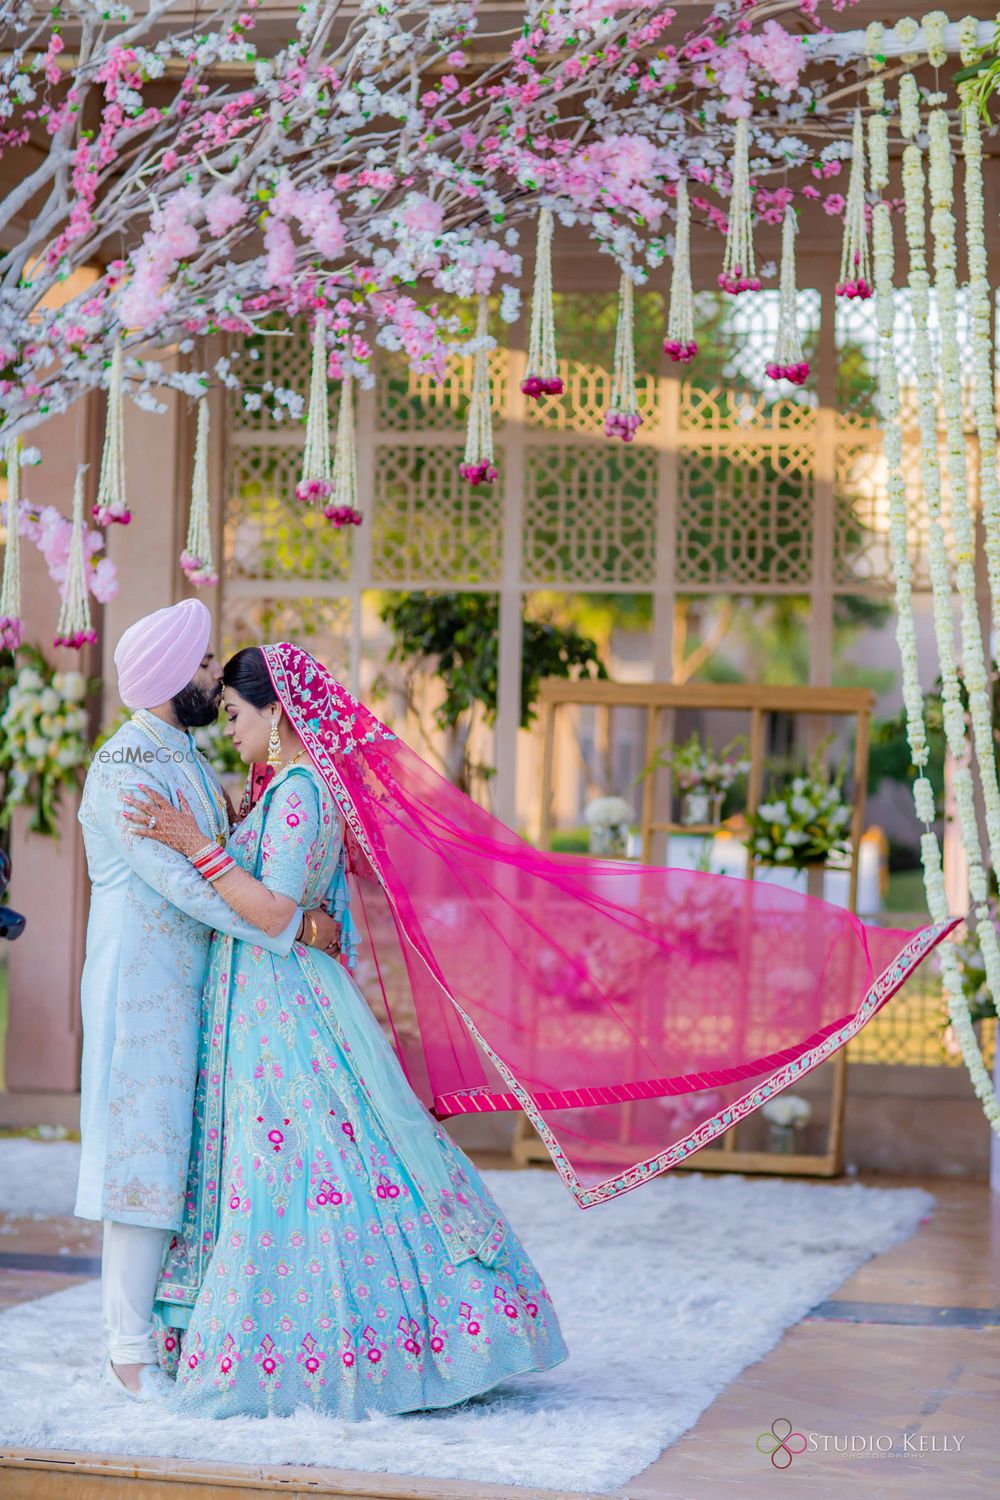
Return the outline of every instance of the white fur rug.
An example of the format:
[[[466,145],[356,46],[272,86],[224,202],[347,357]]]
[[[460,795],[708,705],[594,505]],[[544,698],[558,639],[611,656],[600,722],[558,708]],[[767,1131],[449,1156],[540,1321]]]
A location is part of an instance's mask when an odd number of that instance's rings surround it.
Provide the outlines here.
[[[100,1353],[98,1285],[95,1281],[9,1310],[0,1317],[0,1444],[264,1464],[303,1464],[596,1493],[621,1487],[675,1441],[739,1372],[768,1352],[790,1326],[832,1293],[868,1258],[907,1238],[934,1203],[927,1192],[698,1174],[669,1174],[613,1202],[582,1212],[551,1170],[484,1171],[490,1189],[512,1220],[551,1291],[570,1351],[569,1359],[548,1373],[520,1377],[459,1409],[343,1424],[305,1411],[289,1419],[206,1421],[182,1419],[103,1394],[95,1383]],[[0,1142],[0,1206],[32,1212],[39,1175],[22,1161],[25,1171],[8,1173],[9,1143]],[[70,1148],[52,1145],[26,1153],[59,1152],[68,1162]]]

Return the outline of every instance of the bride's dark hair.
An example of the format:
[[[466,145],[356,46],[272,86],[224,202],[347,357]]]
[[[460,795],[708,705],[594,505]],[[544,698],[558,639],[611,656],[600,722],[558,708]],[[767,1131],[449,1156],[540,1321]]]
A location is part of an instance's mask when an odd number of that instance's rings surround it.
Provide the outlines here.
[[[223,684],[231,688],[255,708],[264,709],[277,701],[277,695],[269,674],[263,652],[259,647],[248,647],[240,650],[226,662],[223,671]]]

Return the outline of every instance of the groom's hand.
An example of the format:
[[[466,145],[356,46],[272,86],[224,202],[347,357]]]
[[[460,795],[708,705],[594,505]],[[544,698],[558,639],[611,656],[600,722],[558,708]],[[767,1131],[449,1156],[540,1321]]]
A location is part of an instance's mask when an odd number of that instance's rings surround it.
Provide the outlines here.
[[[340,940],[341,924],[329,915],[323,907],[317,907],[309,911],[302,940],[309,946],[313,946],[329,953],[333,956],[338,956],[340,952]]]

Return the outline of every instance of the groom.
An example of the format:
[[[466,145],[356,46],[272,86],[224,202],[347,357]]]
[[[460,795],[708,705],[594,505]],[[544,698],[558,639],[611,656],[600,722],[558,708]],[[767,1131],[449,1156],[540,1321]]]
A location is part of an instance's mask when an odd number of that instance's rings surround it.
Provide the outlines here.
[[[133,716],[95,753],[85,781],[80,812],[92,890],[81,998],[84,1030],[81,1099],[82,1156],[75,1214],[103,1221],[102,1298],[108,1354],[102,1373],[103,1382],[140,1400],[153,1399],[165,1380],[157,1368],[152,1333],[152,1308],[163,1252],[172,1232],[181,1227],[191,1139],[201,1000],[214,930],[285,957],[301,935],[303,912],[298,909],[285,931],[273,939],[239,918],[185,857],[153,840],[131,838],[122,817],[121,793],[149,785],[176,805],[183,792],[208,840],[226,841],[230,808],[217,776],[195,747],[191,730],[217,718],[223,675],[210,647],[211,615],[201,600],[189,599],[139,620],[124,633],[115,650],[119,695]],[[313,943],[334,952],[340,925],[318,910]]]

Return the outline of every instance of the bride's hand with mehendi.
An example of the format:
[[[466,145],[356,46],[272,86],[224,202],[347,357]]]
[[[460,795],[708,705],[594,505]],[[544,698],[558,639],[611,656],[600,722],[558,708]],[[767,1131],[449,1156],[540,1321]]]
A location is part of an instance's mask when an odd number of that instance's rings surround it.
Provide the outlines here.
[[[140,785],[141,798],[130,792],[122,792],[122,801],[126,804],[123,816],[131,833],[146,838],[151,838],[189,857],[197,853],[211,840],[200,828],[183,793],[178,792],[179,808],[174,807],[168,800],[151,788]]]

